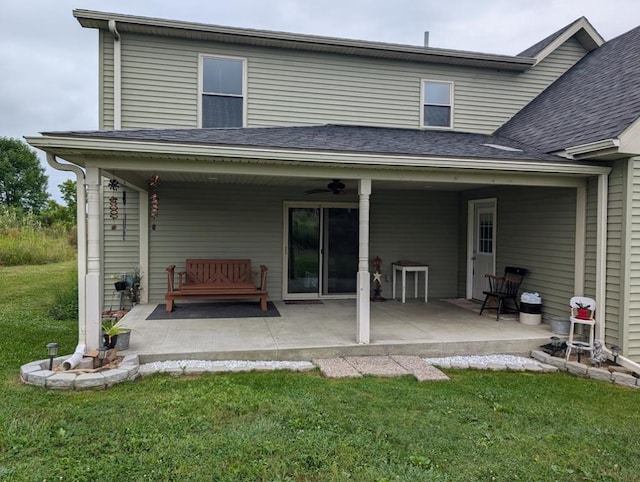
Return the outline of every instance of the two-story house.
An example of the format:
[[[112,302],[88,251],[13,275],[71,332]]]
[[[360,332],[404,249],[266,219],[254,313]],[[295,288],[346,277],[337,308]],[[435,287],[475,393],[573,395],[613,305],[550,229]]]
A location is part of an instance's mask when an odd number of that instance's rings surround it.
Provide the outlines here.
[[[143,303],[163,303],[166,286],[166,266],[192,258],[246,258],[269,267],[269,293],[273,300],[353,298],[357,308],[354,343],[370,342],[371,259],[379,255],[389,276],[391,263],[404,258],[429,263],[429,299],[455,298],[482,299],[486,273],[501,273],[505,266],[526,266],[529,273],[522,288],[541,293],[545,318],[567,315],[569,297],[584,294],[598,299],[598,338],[622,346],[626,355],[640,361],[640,264],[638,171],[639,137],[639,28],[607,43],[583,17],[518,55],[510,56],[228,27],[82,10],[73,11],[81,26],[99,31],[99,131],[49,132],[27,140],[47,153],[51,165],[78,173],[80,205],[87,205],[86,226],[81,215],[79,261],[81,298],[80,339],[92,348],[98,343],[101,312],[112,293],[110,276],[139,264],[143,273]],[[391,292],[388,276],[381,279],[385,294]],[[120,212],[112,213],[112,196]]]

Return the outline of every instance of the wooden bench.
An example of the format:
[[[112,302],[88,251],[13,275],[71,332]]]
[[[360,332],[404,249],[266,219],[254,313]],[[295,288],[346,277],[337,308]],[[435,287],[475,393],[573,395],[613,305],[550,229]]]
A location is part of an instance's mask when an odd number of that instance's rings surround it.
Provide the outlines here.
[[[175,277],[175,264],[167,267],[168,277],[167,292],[165,296],[166,304],[166,312],[172,312],[174,308],[174,300],[179,299],[259,299],[261,311],[267,311],[267,266],[260,265],[260,285],[255,284],[251,266],[251,260],[247,259],[187,259],[185,263],[185,271],[178,272],[178,285],[174,285]]]

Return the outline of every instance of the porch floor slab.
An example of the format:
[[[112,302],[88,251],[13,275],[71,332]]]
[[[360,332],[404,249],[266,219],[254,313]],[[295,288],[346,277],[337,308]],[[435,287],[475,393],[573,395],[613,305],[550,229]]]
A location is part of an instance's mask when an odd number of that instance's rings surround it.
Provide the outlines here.
[[[200,319],[145,320],[155,308],[156,304],[138,305],[123,318],[122,325],[132,329],[129,351],[139,354],[141,363],[157,361],[194,359],[211,360],[304,360],[350,356],[395,355],[416,355],[426,357],[441,357],[458,355],[507,354],[528,355],[531,350],[549,342],[551,334],[549,325],[527,325],[519,323],[513,316],[496,321],[494,311],[478,316],[479,306],[472,303],[461,306],[444,300],[424,302],[417,300],[371,303],[370,344],[356,344],[356,300],[326,300],[321,304],[286,304],[280,301],[275,302],[281,316],[268,318]]]

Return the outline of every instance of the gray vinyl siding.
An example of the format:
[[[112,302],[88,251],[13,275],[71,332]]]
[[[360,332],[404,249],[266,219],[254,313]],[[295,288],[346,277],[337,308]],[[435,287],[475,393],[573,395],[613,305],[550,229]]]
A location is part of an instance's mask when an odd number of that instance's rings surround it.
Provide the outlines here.
[[[382,271],[386,276],[382,285],[382,296],[388,298],[392,296],[392,263],[399,260],[409,260],[429,264],[429,299],[457,298],[459,223],[459,195],[454,192],[414,191],[376,191],[374,186],[371,198],[370,231],[370,258],[378,256],[382,259]],[[423,296],[424,290],[423,276],[419,275],[419,296]],[[397,296],[400,296],[400,275],[397,277]],[[413,286],[413,274],[408,274],[409,286]],[[408,296],[413,297],[413,291],[407,290]]]
[[[626,180],[626,162],[617,162],[609,176],[608,193],[607,227],[606,284],[605,329],[605,342],[609,345],[622,345],[622,336],[623,332],[621,320],[621,308],[624,302],[624,291],[625,287],[624,278],[624,241],[623,230],[625,225],[624,218],[626,210],[624,193]],[[597,186],[597,181],[592,185]]]
[[[271,300],[282,299],[283,243],[283,213],[285,201],[311,202],[316,200],[301,195],[302,189],[258,186],[200,185],[174,184],[161,186],[158,190],[160,201],[160,214],[157,220],[157,229],[150,232],[150,302],[162,303],[166,292],[167,266],[175,264],[178,270],[183,268],[186,257],[219,258],[250,258],[255,270],[261,263],[269,267],[268,288]],[[435,299],[455,296],[457,279],[458,197],[456,193],[427,193],[411,191],[373,192],[371,199],[371,257],[380,256],[383,261],[383,272],[387,277],[383,284],[383,296],[391,297],[391,262],[401,259],[409,259],[430,263],[429,295]],[[358,203],[356,197],[344,196],[338,201]],[[334,198],[319,196],[318,201],[335,202]],[[423,283],[421,279],[419,289],[423,290]]]
[[[100,129],[113,129],[114,125],[114,69],[113,71],[114,60],[113,39],[110,34],[100,31],[100,38],[99,36],[100,47],[101,73],[99,81],[99,99],[101,104],[99,111],[100,118],[99,123]]]
[[[103,267],[104,297],[103,305],[105,309],[117,309],[119,301],[114,295],[114,282],[113,275],[129,272],[135,267],[140,265],[139,257],[141,240],[140,231],[139,193],[122,185],[115,193],[108,188],[108,180],[103,181]],[[113,221],[110,216],[110,205],[109,198],[114,195],[117,199],[118,211],[118,218]],[[122,198],[123,191],[126,191],[126,206],[123,205]],[[126,219],[126,230],[123,227]],[[117,229],[111,229],[114,224]]]
[[[233,56],[247,59],[248,126],[304,125],[334,123],[413,128],[420,127],[421,81],[426,79],[454,81],[454,126],[456,130],[489,133],[496,129],[564,72],[584,54],[582,47],[572,38],[536,66],[524,73],[347,56],[251,47],[125,34],[122,39],[122,128],[140,128],[197,127],[198,94],[198,54]],[[112,125],[112,86],[106,80],[112,70],[112,42],[108,34],[104,36],[104,126]]]
[[[629,258],[627,262],[629,269],[628,290],[628,311],[626,320],[627,326],[627,337],[623,342],[624,354],[636,360],[640,360],[640,161],[631,159],[633,177],[629,181],[630,194],[630,212],[626,215],[629,222],[627,238],[629,243],[627,251]]]
[[[159,196],[159,215],[156,220],[157,228],[149,233],[150,271],[149,276],[150,302],[163,303],[167,284],[167,266],[176,265],[177,271],[183,270],[186,258],[249,258],[255,271],[262,263],[269,268],[267,286],[271,299],[280,299],[282,288],[282,224],[283,198],[300,191],[290,191],[273,188],[223,185],[193,185],[177,183],[160,185],[157,191]]]
[[[507,265],[526,268],[529,272],[522,285],[522,291],[537,292],[541,295],[543,303],[543,316],[545,320],[555,316],[568,317],[568,302],[574,290],[576,189],[563,188],[545,188],[541,187],[521,188],[504,187],[495,189],[486,189],[462,193],[461,211],[464,215],[461,220],[462,239],[460,253],[461,263],[459,290],[461,296],[465,295],[466,263],[466,207],[468,201],[474,199],[497,198],[496,269],[497,273],[502,273]]]

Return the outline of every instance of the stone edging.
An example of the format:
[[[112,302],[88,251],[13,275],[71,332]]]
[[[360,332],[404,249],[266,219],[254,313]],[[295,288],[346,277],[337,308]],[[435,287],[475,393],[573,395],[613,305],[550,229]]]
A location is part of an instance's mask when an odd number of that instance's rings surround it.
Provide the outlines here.
[[[112,368],[97,372],[87,373],[77,373],[65,371],[54,371],[48,369],[49,359],[36,361],[23,365],[20,370],[21,380],[26,384],[53,389],[64,389],[69,390],[73,389],[106,388],[127,380],[135,380],[139,375],[139,358],[137,354],[130,354],[125,356],[116,368]],[[61,364],[72,355],[67,356],[54,358],[54,367]]]
[[[557,367],[561,371],[565,371],[575,375],[609,382],[633,388],[640,388],[640,379],[628,373],[612,372],[604,368],[593,367],[573,361],[566,361],[562,358],[552,356],[545,352],[538,350],[532,350],[531,357],[543,363]]]

